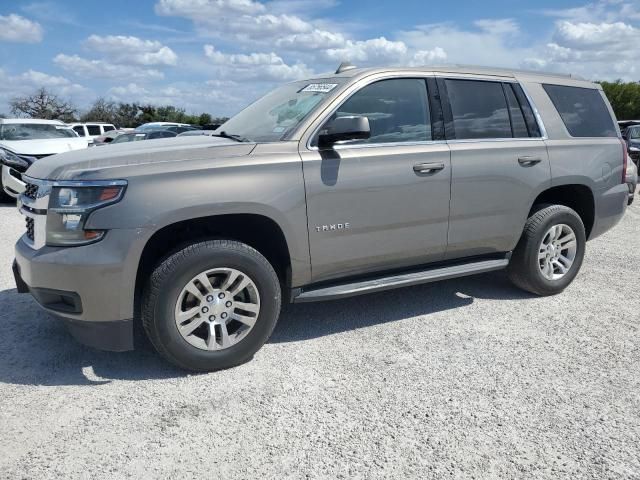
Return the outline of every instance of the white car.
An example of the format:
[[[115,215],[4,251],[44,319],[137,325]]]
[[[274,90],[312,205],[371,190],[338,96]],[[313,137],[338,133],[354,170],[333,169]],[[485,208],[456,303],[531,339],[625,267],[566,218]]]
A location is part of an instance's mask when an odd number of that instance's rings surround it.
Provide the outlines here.
[[[113,124],[100,122],[91,122],[87,123],[72,123],[68,125],[81,137],[85,137],[93,139],[97,137],[102,136],[106,133],[110,131],[116,130],[116,128]]]
[[[48,156],[69,151],[88,148],[88,139],[79,137],[70,127],[61,121],[33,119],[0,119],[0,160],[2,164],[2,178],[0,186],[7,195],[16,198],[25,188],[21,175],[26,170],[25,162],[29,163]]]
[[[191,127],[191,125],[183,123],[171,122],[151,122],[140,125],[136,130],[141,131],[151,130],[172,127]],[[180,133],[179,131],[175,133]]]

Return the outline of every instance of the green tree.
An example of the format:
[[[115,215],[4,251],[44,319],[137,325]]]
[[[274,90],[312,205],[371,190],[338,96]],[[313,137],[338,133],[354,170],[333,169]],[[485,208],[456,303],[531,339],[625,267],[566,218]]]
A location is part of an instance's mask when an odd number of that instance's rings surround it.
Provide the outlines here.
[[[618,80],[614,82],[600,82],[603,89],[612,106],[618,120],[640,119],[640,83],[634,82],[624,82]]]
[[[101,97],[96,100],[88,111],[79,118],[83,122],[88,122],[97,121],[117,124],[117,114],[118,108],[115,102],[107,100]]]

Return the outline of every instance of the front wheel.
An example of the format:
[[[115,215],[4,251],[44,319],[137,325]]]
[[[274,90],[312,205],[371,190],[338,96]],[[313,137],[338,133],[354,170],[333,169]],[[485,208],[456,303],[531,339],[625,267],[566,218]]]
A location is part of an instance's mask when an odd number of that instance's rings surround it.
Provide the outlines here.
[[[573,209],[560,205],[551,205],[540,208],[527,220],[522,236],[512,256],[508,270],[509,277],[516,286],[535,294],[545,296],[560,293],[573,281],[580,269],[584,256],[586,244],[586,237],[584,225],[579,215]]]
[[[279,280],[271,265],[258,251],[240,242],[225,240],[213,240],[193,244],[168,257],[155,268],[143,294],[142,305],[142,318],[145,329],[150,340],[159,353],[177,366],[194,371],[212,371],[231,367],[248,361],[263,345],[272,333],[279,315],[281,303],[281,293]]]

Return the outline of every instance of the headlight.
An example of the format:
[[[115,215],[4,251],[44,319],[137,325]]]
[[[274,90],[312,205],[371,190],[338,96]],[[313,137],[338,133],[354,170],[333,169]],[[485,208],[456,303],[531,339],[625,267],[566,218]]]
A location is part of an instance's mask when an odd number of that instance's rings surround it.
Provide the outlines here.
[[[107,182],[89,182],[85,185],[80,182],[72,182],[68,184],[58,184],[53,186],[50,199],[47,220],[47,245],[54,246],[76,246],[95,242],[101,239],[105,234],[105,230],[88,230],[84,228],[89,216],[93,211],[118,202],[122,199],[126,186],[126,181],[109,181]]]
[[[16,169],[21,172],[25,172],[32,163],[27,159],[17,155],[9,150],[8,150],[0,146],[0,163]]]

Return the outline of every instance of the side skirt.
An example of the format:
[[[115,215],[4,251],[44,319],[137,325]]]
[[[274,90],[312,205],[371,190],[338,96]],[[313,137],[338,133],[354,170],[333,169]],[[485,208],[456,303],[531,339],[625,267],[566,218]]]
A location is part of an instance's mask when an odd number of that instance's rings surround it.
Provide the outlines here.
[[[362,280],[316,287],[311,286],[292,290],[292,303],[299,303],[339,299],[364,294],[444,280],[493,271],[503,269],[508,266],[511,253],[509,253],[501,258],[479,259],[451,265],[445,265],[428,268],[421,270],[413,270],[409,272],[375,277]]]

